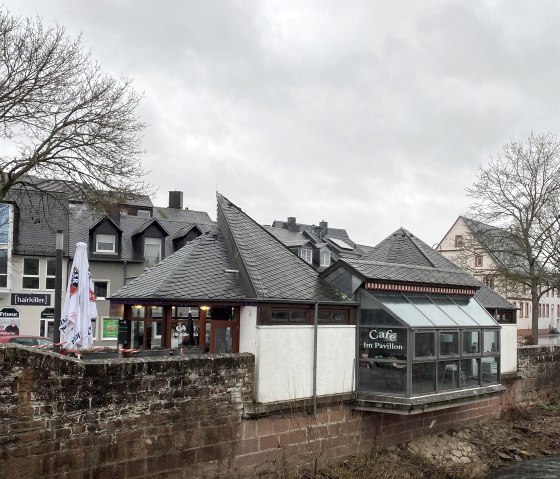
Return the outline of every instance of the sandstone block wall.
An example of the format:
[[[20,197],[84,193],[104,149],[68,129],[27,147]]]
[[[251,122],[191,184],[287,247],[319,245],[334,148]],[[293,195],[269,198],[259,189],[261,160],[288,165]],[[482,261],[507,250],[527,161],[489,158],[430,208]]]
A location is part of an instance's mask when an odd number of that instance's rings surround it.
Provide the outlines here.
[[[244,406],[252,401],[254,359],[252,355],[213,355],[187,358],[137,359],[88,363],[18,346],[0,346],[0,478],[111,478],[262,478],[284,478],[291,474],[341,460],[360,452],[366,452],[496,417],[506,408],[551,400],[560,394],[559,347],[529,347],[519,350],[520,379],[506,382],[508,389],[502,396],[470,404],[410,416],[354,411],[348,398],[323,401],[314,419],[308,407],[271,407],[269,416],[249,419],[244,416]]]

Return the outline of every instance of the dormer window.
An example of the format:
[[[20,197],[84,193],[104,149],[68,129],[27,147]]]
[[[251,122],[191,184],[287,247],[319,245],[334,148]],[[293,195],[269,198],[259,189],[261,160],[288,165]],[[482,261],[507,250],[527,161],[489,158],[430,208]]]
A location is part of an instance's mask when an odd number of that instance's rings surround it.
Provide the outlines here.
[[[161,261],[162,251],[162,238],[156,238],[146,237],[144,240],[144,251],[145,267],[150,268],[154,266]]]
[[[331,255],[329,251],[322,251],[320,254],[320,266],[322,267],[326,267],[330,266],[331,262]]]
[[[105,234],[95,234],[95,252],[98,253],[109,254],[116,253],[116,240],[115,235]]]
[[[312,264],[312,249],[308,248],[300,248],[299,256],[305,261],[310,264]]]

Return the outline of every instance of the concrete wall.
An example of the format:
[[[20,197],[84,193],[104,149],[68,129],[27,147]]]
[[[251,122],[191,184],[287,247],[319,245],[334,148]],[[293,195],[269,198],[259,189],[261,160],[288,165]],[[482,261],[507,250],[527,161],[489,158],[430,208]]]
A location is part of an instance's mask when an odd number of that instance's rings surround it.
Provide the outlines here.
[[[519,360],[523,378],[506,383],[508,390],[501,396],[460,406],[409,416],[354,411],[348,395],[320,398],[317,417],[310,415],[309,402],[291,401],[270,406],[267,411],[252,415],[258,406],[251,401],[253,359],[252,355],[211,355],[192,358],[168,358],[149,361],[138,359],[86,363],[15,345],[0,346],[0,475],[3,479],[42,478],[199,478],[218,477],[227,479],[258,478],[284,478],[293,473],[401,442],[497,417],[504,409],[547,401],[560,396],[560,347],[529,347],[520,349]]]
[[[313,326],[268,325],[257,327],[257,349],[255,353],[258,359],[256,383],[254,388],[256,401],[262,403],[291,400],[312,396],[313,378]],[[354,387],[355,327],[352,325],[320,325],[318,329],[318,347],[317,394],[326,395],[353,391]]]

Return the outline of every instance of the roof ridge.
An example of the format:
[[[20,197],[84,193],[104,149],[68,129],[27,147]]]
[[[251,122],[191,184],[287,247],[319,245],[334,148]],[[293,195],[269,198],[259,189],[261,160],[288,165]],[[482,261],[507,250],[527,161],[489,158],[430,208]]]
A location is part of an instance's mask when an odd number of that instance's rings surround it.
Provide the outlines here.
[[[462,272],[463,270],[455,268],[453,269],[443,268],[435,266],[430,266],[414,265],[403,263],[387,262],[372,260],[368,260],[348,258],[342,258],[339,260],[346,262],[352,262],[362,264],[376,265],[391,266],[395,266],[408,268],[428,270],[436,270],[440,271],[457,273],[458,272]]]

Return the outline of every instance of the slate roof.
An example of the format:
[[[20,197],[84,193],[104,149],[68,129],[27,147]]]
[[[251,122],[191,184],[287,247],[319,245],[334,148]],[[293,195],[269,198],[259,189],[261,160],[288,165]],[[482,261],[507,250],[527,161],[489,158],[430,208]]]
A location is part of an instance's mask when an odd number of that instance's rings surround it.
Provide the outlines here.
[[[292,252],[274,236],[243,212],[226,198],[217,193],[218,211],[218,223],[225,238],[231,253],[235,258],[249,293],[259,299],[297,301],[346,302],[346,297],[320,278],[314,268]]]
[[[91,211],[86,206],[82,205],[71,209],[71,213],[69,240],[69,256],[73,257],[75,250],[75,246],[78,241],[89,242],[89,229],[103,218],[103,216]],[[154,222],[154,218],[149,218],[127,215],[120,215],[118,225],[122,231],[122,253],[119,260],[143,260],[143,258],[135,258],[132,240],[132,236],[145,228],[150,224]],[[157,221],[169,235],[165,239],[165,255],[167,256],[173,252],[173,239],[178,237],[178,232],[186,227],[190,228],[196,224],[185,224],[185,222],[177,220],[165,220],[160,217]],[[212,227],[212,223],[198,223],[196,225],[203,233],[209,231]],[[195,215],[190,218],[201,217]],[[159,208],[160,211],[166,208]]]
[[[215,223],[206,212],[175,208],[153,207],[153,217],[159,220],[164,220],[175,221],[200,225],[211,225]],[[206,231],[207,227],[202,230]]]
[[[288,247],[299,247],[307,245],[310,243],[310,239],[304,236],[303,233],[299,232],[290,231],[285,229],[271,226],[263,226],[266,230],[277,238],[281,242]]]
[[[475,293],[474,297],[481,305],[487,309],[511,310],[514,311],[519,309],[510,302],[500,295],[483,284],[482,284],[479,290]]]
[[[477,279],[454,264],[403,228],[400,228],[374,247],[368,248],[363,256],[359,259],[345,258],[341,259],[365,279],[374,280],[457,286],[465,286],[478,288],[482,285]]]
[[[239,274],[225,271],[237,269],[228,252],[225,240],[215,225],[210,231],[189,243],[137,278],[112,295],[111,300],[142,299],[149,299],[179,301],[214,300],[243,300],[245,296]]]
[[[16,203],[15,214],[13,253],[21,255],[55,256],[56,248],[56,229],[62,229],[66,239],[68,235],[68,223],[66,211],[68,206],[68,202],[65,196],[54,193],[47,195],[34,191],[28,191],[23,194],[16,191],[10,191],[6,200]]]

